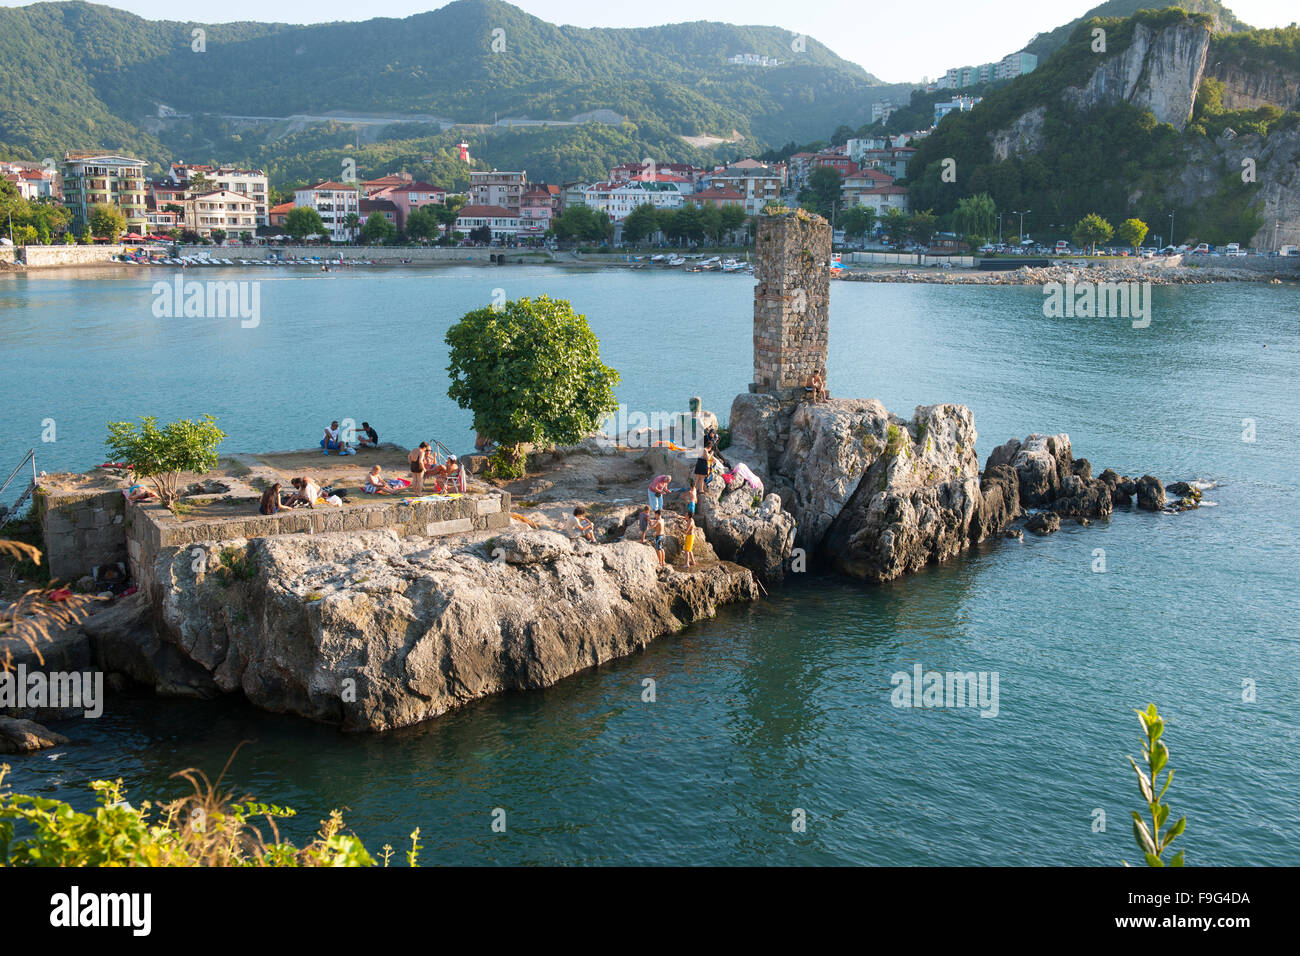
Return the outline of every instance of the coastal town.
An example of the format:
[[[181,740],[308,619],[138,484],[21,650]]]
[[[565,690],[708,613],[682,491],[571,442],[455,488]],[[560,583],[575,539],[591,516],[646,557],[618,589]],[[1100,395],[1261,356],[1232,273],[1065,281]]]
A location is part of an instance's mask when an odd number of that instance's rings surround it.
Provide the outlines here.
[[[1285,760],[1297,666],[1295,411],[1300,389],[1300,24],[1210,0],[1149,10],[1143,0],[993,1],[895,13],[754,2],[735,12],[569,8],[555,23],[503,0],[452,0],[423,12],[222,8],[223,23],[192,23],[81,0],[0,6],[0,400],[0,869],[32,868],[9,895],[19,924],[105,926],[181,941],[193,934],[192,893],[166,867],[222,869],[219,888],[246,895],[245,868],[282,867],[289,901],[235,912],[249,940],[315,924],[299,867],[491,867],[494,881],[545,867],[890,867],[924,876],[874,893],[920,926],[942,893],[959,914],[1020,927],[1035,906],[1076,927],[1173,912],[1169,900],[1099,889],[1068,899],[1061,869],[1144,887],[1144,868],[1203,867],[1189,882],[1224,895],[1189,918],[1247,927],[1255,913],[1216,868],[1294,865],[1300,774]],[[387,880],[396,916],[444,898],[410,876]]]

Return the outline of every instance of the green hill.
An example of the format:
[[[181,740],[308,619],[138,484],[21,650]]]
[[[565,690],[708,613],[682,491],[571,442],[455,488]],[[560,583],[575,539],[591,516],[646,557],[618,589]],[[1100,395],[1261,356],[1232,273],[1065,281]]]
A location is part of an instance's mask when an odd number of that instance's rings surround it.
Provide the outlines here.
[[[499,0],[458,0],[441,9],[404,18],[308,25],[244,23],[214,25],[153,21],[83,2],[43,3],[0,11],[0,150],[37,158],[76,148],[119,148],[162,163],[170,159],[251,161],[274,165],[294,143],[291,137],[309,127],[335,150],[353,137],[346,122],[332,127],[327,119],[290,124],[282,119],[298,114],[423,114],[444,121],[438,126],[392,125],[383,137],[412,144],[412,153],[436,152],[466,133],[440,134],[441,124],[491,124],[503,118],[558,121],[598,110],[607,123],[547,129],[550,173],[580,175],[585,164],[565,159],[565,137],[618,153],[618,159],[695,154],[679,137],[744,137],[746,152],[789,139],[806,139],[828,125],[864,122],[872,103],[906,87],[885,85],[810,37],[792,50],[793,35],[782,29],[703,22],[637,29],[588,29],[550,24]],[[478,135],[479,151],[491,163],[497,143],[518,143],[525,134]],[[778,67],[741,66],[726,62],[736,53],[756,53],[783,61]],[[206,31],[206,51],[191,50],[191,30]]]

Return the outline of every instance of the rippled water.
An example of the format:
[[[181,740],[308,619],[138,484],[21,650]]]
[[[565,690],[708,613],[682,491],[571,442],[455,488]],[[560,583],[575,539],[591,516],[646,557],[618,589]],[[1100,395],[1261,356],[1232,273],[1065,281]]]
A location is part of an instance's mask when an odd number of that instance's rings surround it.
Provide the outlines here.
[[[916,404],[956,400],[974,409],[981,456],[1011,435],[1065,430],[1096,469],[1215,481],[1205,508],[1178,517],[1121,511],[1108,522],[981,548],[967,557],[882,588],[833,579],[798,581],[759,604],[731,610],[632,656],[538,692],[501,695],[424,726],[381,736],[354,736],[227,702],[116,700],[101,720],[68,723],[69,747],[13,760],[13,787],[85,802],[86,780],[121,775],[137,798],[180,792],[168,773],[193,764],[215,772],[243,739],[229,778],[261,797],[297,807],[296,837],[336,806],[372,849],[421,827],[426,863],[636,863],[1111,864],[1136,857],[1127,812],[1140,804],[1126,755],[1140,752],[1135,708],[1155,700],[1168,719],[1174,813],[1186,813],[1188,863],[1300,863],[1296,707],[1300,700],[1296,411],[1300,401],[1300,295],[1294,286],[1213,285],[1157,289],[1151,327],[1135,331],[1126,320],[1043,319],[1040,289],[835,284],[832,297],[830,388],[835,395],[877,397],[904,415]],[[304,446],[330,417],[369,418],[387,439],[468,445],[468,416],[446,399],[444,329],[500,286],[509,297],[545,293],[571,299],[601,337],[603,359],[624,374],[618,396],[633,409],[678,409],[695,393],[723,416],[750,376],[750,280],[743,277],[465,267],[431,272],[255,274],[263,282],[261,326],[242,330],[237,320],[154,319],[147,276],[0,278],[5,458],[36,444],[43,469],[85,467],[102,459],[103,421],[154,412],[164,419],[216,412],[234,450]],[[918,662],[927,669],[998,672],[1000,713],[892,707],[890,676]],[[38,444],[45,418],[56,420],[58,442]],[[507,833],[491,832],[496,807],[506,809]],[[794,810],[806,812],[807,832],[791,832]],[[643,679],[655,679],[656,701],[643,702]],[[1254,420],[1256,442],[1242,442],[1243,419]],[[1092,832],[1097,808],[1107,813],[1106,832]],[[1108,570],[1093,573],[1099,547]]]

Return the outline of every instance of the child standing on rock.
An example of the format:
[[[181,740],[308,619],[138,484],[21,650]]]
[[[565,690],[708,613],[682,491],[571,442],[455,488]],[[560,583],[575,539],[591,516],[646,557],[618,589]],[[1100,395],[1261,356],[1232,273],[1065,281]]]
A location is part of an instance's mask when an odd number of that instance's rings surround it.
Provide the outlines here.
[[[695,567],[695,561],[693,555],[693,547],[696,531],[696,527],[692,517],[688,515],[683,518],[685,535],[683,547],[686,562],[684,566],[688,569]]]
[[[651,523],[651,529],[655,536],[655,547],[659,566],[664,567],[666,563],[665,546],[667,534],[662,512],[657,510]]]
[[[650,509],[649,505],[642,505],[638,515],[638,521],[641,535],[640,539],[640,543],[646,543],[646,537],[649,525],[650,515]]]

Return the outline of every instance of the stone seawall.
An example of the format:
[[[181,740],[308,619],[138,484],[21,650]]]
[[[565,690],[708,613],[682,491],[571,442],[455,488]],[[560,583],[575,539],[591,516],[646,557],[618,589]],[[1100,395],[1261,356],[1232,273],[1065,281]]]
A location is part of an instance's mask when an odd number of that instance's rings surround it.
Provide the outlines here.
[[[45,551],[51,578],[67,582],[92,573],[93,568],[101,564],[126,562],[128,555],[125,521],[125,499],[121,491],[51,491],[42,487],[35,496],[37,513],[43,532]]]
[[[97,245],[95,246],[26,246],[21,248],[18,258],[29,268],[43,268],[88,265],[101,265],[111,262],[114,256],[121,255],[126,248],[122,245]]]
[[[341,509],[327,506],[286,510],[272,517],[253,514],[207,520],[182,520],[157,504],[130,504],[124,549],[129,558],[132,580],[152,595],[156,582],[153,577],[159,554],[215,541],[248,540],[287,535],[391,529],[403,536],[435,537],[510,528],[511,497],[503,493],[406,504],[399,500]]]

